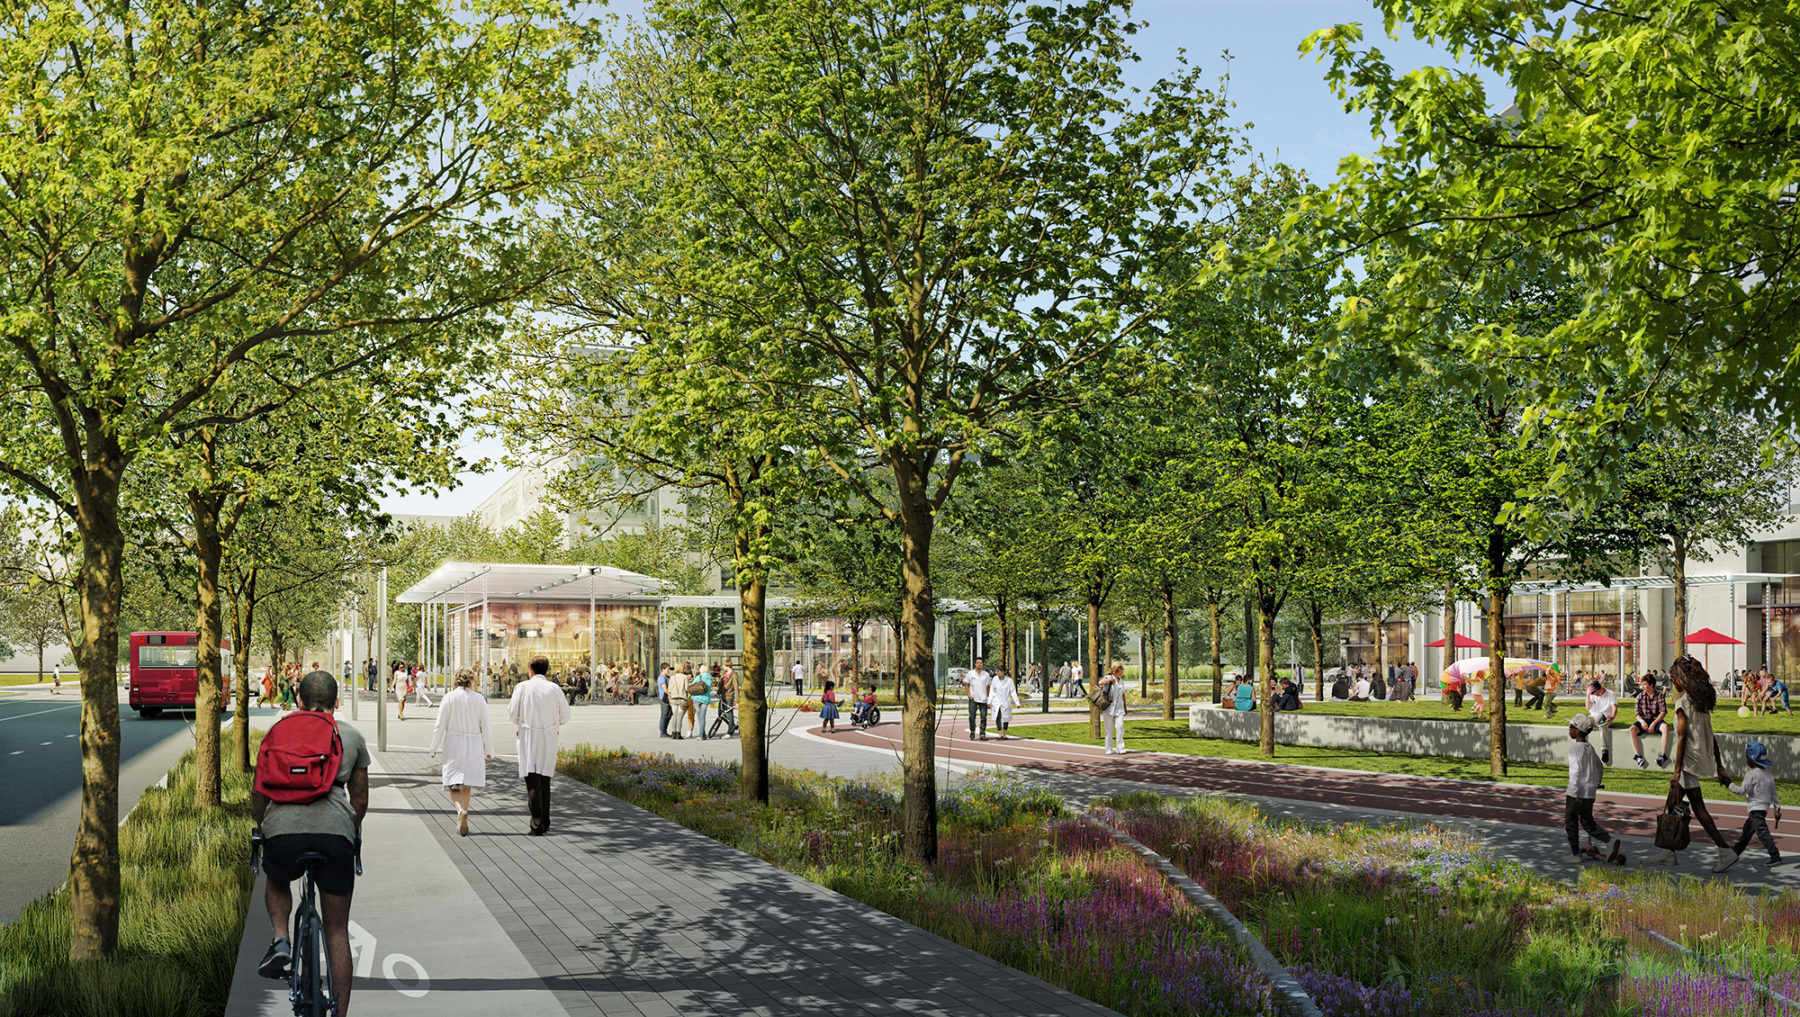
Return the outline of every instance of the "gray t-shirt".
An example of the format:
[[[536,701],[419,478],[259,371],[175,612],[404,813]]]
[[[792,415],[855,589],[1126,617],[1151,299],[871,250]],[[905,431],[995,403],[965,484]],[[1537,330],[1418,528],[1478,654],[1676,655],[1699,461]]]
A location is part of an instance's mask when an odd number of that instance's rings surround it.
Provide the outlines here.
[[[347,787],[353,772],[370,767],[371,758],[364,737],[351,726],[339,723],[338,730],[343,750],[339,772],[334,786],[326,795],[315,801],[304,804],[270,803],[261,824],[263,835],[267,838],[289,834],[312,834],[337,835],[355,842],[358,835],[357,821],[349,799]]]

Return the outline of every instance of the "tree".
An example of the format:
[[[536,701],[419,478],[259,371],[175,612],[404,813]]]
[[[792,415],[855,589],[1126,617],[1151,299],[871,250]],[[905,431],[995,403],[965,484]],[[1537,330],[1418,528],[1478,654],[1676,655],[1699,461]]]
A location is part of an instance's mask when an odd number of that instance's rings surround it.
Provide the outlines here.
[[[8,120],[21,126],[0,147],[0,210],[9,226],[0,236],[0,306],[6,307],[0,382],[9,393],[0,421],[11,438],[0,451],[0,478],[67,517],[80,539],[78,663],[83,677],[83,806],[72,861],[73,959],[111,954],[118,929],[118,718],[114,682],[130,472],[142,457],[161,452],[172,435],[237,421],[207,412],[203,397],[234,371],[263,372],[294,388],[430,353],[446,324],[512,301],[541,280],[510,214],[565,165],[542,120],[559,108],[587,35],[539,9],[499,4],[449,11],[428,3],[262,7],[158,1],[99,7],[49,0],[9,6],[0,17],[0,71]]]
[[[1800,468],[1800,455],[1790,442],[1772,437],[1752,420],[1737,414],[1699,412],[1680,425],[1663,428],[1620,454],[1625,466],[1618,504],[1618,525],[1634,532],[1653,558],[1667,568],[1674,583],[1674,616],[1677,654],[1686,653],[1688,592],[1687,566],[1690,559],[1710,560],[1711,548],[1742,548],[1755,534],[1773,529],[1783,517]]]
[[[54,644],[70,644],[67,554],[51,534],[43,532],[43,524],[54,520],[31,519],[14,507],[0,514],[0,543],[11,549],[0,561],[0,651],[11,657],[13,641],[36,652],[38,677],[43,679],[45,649]]]
[[[872,621],[894,617],[898,612],[898,559],[894,528],[885,518],[872,514],[850,515],[834,518],[819,511],[797,506],[795,524],[789,529],[787,561],[782,570],[793,590],[795,615],[842,618],[851,635],[851,672],[855,681],[861,682],[861,632]]]
[[[1382,330],[1397,341],[1430,325],[1440,309],[1437,279],[1493,280],[1501,287],[1519,250],[1552,252],[1583,299],[1563,319],[1534,332],[1509,336],[1534,363],[1521,394],[1528,415],[1574,449],[1556,483],[1585,503],[1601,499],[1617,475],[1580,453],[1591,436],[1609,450],[1614,426],[1641,434],[1713,405],[1793,422],[1800,391],[1794,336],[1800,333],[1800,268],[1790,254],[1800,239],[1792,186],[1800,167],[1791,113],[1800,97],[1791,55],[1800,50],[1800,24],[1785,4],[1709,5],[1667,0],[1622,0],[1577,4],[1382,0],[1384,21],[1457,55],[1462,68],[1429,67],[1401,74],[1349,24],[1316,33],[1304,45],[1329,63],[1327,75],[1352,110],[1367,114],[1380,142],[1373,157],[1349,157],[1331,195],[1317,204],[1346,251],[1391,250],[1398,261],[1378,305]],[[1500,78],[1508,94],[1491,97],[1478,70]]]
[[[1131,56],[1122,4],[1100,3],[1070,8],[995,0],[965,3],[864,0],[848,3],[668,0],[650,5],[650,38],[612,57],[622,67],[604,187],[622,197],[597,209],[600,221],[623,238],[610,253],[635,259],[641,284],[700,313],[716,313],[742,341],[794,370],[787,384],[812,428],[802,446],[899,529],[904,582],[900,667],[906,687],[903,840],[909,856],[929,860],[936,855],[934,607],[931,556],[935,520],[987,435],[1069,392],[1071,377],[1131,333],[1144,257],[1183,233],[1233,144],[1221,98],[1197,87],[1193,71],[1150,87],[1141,103],[1127,99],[1120,68]],[[750,382],[773,375],[761,358],[741,363]]]

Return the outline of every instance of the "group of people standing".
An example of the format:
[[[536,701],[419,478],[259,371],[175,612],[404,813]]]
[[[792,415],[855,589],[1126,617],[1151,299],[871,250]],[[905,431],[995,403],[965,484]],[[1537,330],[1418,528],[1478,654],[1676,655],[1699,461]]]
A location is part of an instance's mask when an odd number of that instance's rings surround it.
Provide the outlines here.
[[[720,720],[726,728],[725,734],[736,735],[737,727],[732,706],[735,702],[737,676],[730,664],[697,667],[690,661],[678,667],[666,662],[660,668],[655,690],[659,703],[659,737],[678,739],[697,737],[704,740],[710,737],[707,725],[709,709],[717,699],[720,709]]]

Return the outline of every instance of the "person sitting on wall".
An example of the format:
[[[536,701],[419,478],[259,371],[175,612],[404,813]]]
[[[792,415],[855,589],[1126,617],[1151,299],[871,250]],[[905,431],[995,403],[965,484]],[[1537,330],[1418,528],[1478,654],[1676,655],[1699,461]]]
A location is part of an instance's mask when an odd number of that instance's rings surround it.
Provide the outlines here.
[[[1303,708],[1298,688],[1293,680],[1284,680],[1282,690],[1275,700],[1274,706],[1277,711],[1297,711]]]
[[[1235,709],[1239,711],[1252,711],[1256,709],[1254,684],[1241,676],[1236,681],[1236,685],[1233,696]]]

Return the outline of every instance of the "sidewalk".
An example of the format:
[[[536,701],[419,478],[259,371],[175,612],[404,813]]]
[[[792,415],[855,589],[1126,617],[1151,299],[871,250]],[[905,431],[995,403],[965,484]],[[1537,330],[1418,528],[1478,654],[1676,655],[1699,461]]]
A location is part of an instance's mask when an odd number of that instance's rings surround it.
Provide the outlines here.
[[[364,837],[364,870],[354,903],[353,945],[358,946],[353,1014],[533,1014],[601,1017],[750,1014],[765,1015],[1105,1015],[1113,1012],[564,777],[554,780],[552,831],[546,837],[527,837],[523,787],[512,763],[496,759],[477,798],[467,839],[454,836],[454,817],[428,754],[392,748],[379,756]],[[269,940],[258,880],[227,1012],[232,1017],[289,1013],[282,984],[257,978],[254,968]]]

